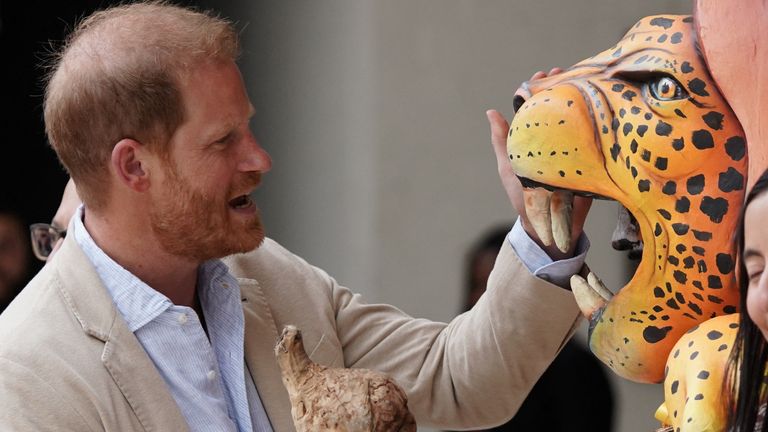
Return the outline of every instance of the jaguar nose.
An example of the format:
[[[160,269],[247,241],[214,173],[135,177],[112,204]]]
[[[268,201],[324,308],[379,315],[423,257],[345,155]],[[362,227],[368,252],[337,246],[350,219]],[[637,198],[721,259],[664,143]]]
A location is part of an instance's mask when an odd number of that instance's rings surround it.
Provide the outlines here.
[[[520,86],[515,92],[513,99],[513,108],[516,114],[522,106],[533,94],[530,88],[530,81],[524,81]]]
[[[513,109],[516,114],[525,102],[526,98],[521,95],[515,95],[513,99]]]

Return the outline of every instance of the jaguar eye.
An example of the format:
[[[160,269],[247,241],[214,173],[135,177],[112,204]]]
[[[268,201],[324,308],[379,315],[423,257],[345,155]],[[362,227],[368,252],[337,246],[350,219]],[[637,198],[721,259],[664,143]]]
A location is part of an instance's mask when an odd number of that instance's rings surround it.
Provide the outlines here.
[[[668,101],[684,99],[688,97],[688,94],[681,84],[674,79],[668,76],[657,76],[648,81],[645,85],[652,96],[656,99],[662,101]]]

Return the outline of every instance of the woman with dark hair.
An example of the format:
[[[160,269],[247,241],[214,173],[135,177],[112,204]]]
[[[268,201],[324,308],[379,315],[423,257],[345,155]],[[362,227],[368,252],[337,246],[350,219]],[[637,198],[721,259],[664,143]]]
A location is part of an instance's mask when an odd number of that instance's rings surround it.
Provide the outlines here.
[[[768,431],[768,424],[765,420],[767,396],[766,389],[766,363],[768,356],[768,272],[764,272],[768,251],[768,232],[765,221],[768,213],[768,170],[759,177],[748,195],[742,213],[742,222],[737,236],[741,253],[739,280],[740,290],[740,325],[729,363],[728,373],[730,393],[735,400],[728,421],[728,431],[737,432]]]

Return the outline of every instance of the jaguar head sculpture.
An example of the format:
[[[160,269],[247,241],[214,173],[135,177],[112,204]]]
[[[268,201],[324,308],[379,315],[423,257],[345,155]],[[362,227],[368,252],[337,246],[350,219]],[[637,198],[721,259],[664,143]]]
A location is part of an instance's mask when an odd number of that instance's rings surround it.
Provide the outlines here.
[[[746,148],[742,128],[710,76],[699,48],[691,16],[654,16],[641,19],[616,45],[557,74],[524,83],[515,97],[516,114],[511,123],[507,143],[510,160],[525,188],[527,212],[541,215],[532,223],[543,242],[555,241],[561,249],[567,247],[570,202],[574,193],[618,201],[623,209],[620,232],[630,234],[613,242],[620,248],[634,248],[642,257],[637,271],[627,285],[614,292],[604,288],[596,277],[589,277],[589,283],[572,285],[581,309],[590,322],[589,343],[593,352],[619,375],[638,382],[662,382],[665,363],[674,344],[687,330],[712,317],[735,312],[738,304],[734,267],[736,252],[732,239],[744,195],[746,168]]]

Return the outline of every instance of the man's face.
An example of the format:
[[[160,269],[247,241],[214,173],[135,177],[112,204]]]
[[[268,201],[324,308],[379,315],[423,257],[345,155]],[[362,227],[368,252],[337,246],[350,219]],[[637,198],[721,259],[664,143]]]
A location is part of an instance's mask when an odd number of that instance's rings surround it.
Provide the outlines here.
[[[185,107],[185,120],[171,138],[169,160],[160,162],[162,169],[160,184],[152,184],[151,226],[154,232],[165,249],[170,253],[200,261],[252,250],[263,242],[264,234],[258,210],[249,195],[260,183],[261,174],[271,169],[271,159],[254,138],[249,129],[249,120],[254,112],[246,94],[239,71],[234,63],[223,63],[206,63],[196,68],[182,81],[181,89]]]

